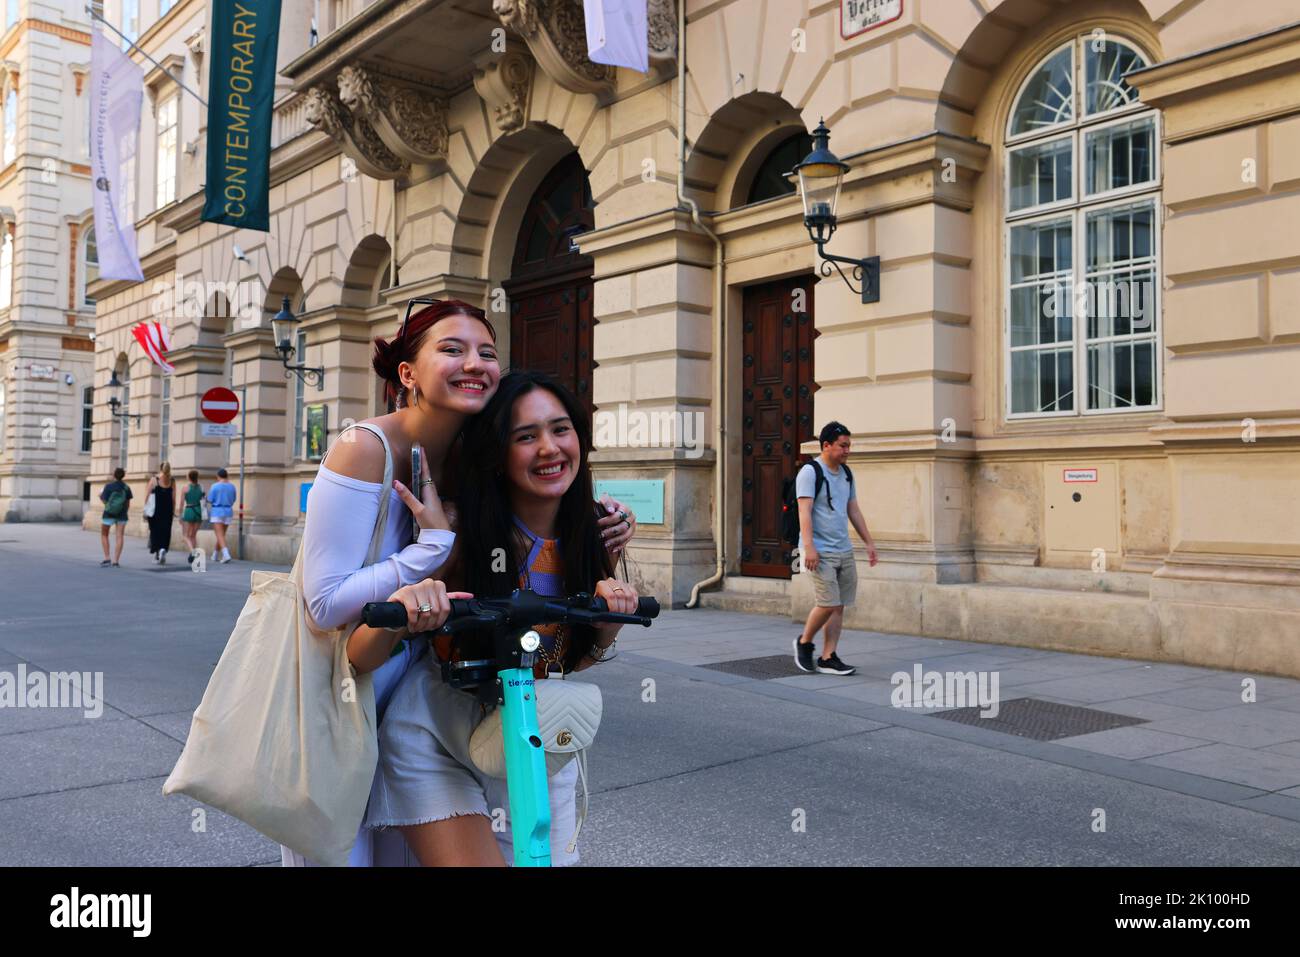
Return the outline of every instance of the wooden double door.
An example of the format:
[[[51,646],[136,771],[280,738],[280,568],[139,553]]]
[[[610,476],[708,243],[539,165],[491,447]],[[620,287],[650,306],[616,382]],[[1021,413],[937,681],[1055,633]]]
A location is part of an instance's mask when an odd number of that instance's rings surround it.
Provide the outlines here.
[[[742,328],[742,530],[740,571],[743,575],[790,579],[791,546],[781,538],[781,488],[783,479],[795,475],[800,443],[815,436],[811,406],[814,392],[813,341],[816,336],[813,315],[813,276],[803,276],[746,288],[744,293]]]
[[[550,373],[570,388],[591,414],[593,410],[593,261],[579,252],[574,237],[594,227],[594,208],[587,175],[576,152],[562,159],[542,181],[527,205],[517,238],[510,279],[504,285],[511,303],[510,364],[513,369],[530,369]]]

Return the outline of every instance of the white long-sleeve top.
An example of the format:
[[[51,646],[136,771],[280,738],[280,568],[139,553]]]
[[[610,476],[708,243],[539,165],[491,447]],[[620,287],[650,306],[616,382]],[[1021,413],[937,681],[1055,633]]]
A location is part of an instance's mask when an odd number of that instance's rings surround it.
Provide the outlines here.
[[[386,528],[379,554],[381,558],[375,564],[363,567],[379,511],[382,485],[341,475],[322,465],[308,494],[307,517],[303,540],[303,577],[306,602],[313,621],[322,628],[335,628],[359,619],[362,607],[368,602],[386,600],[396,589],[425,579],[447,560],[455,537],[451,531],[422,529],[417,542],[411,542],[412,516],[396,492],[392,490]]]

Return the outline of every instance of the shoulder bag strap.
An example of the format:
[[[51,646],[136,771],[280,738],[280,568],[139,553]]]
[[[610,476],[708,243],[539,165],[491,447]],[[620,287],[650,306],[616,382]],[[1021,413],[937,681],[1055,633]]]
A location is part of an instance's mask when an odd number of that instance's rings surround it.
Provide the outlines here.
[[[357,423],[351,428],[359,428],[370,432],[380,439],[385,451],[385,463],[379,510],[366,559],[365,565],[374,564],[378,559],[386,529],[393,482],[393,459],[390,444],[382,429],[369,423]]]

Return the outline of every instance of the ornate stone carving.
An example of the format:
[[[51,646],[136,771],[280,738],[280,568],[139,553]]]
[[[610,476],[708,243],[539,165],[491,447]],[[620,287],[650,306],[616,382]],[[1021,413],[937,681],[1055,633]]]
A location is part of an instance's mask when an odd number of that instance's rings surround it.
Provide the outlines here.
[[[674,0],[649,0],[647,12],[648,18],[648,41],[649,57],[652,62],[676,60],[677,52],[677,12]]]
[[[486,105],[500,132],[507,133],[522,128],[527,120],[535,66],[534,62],[527,52],[517,45],[511,44],[504,53],[484,55],[477,61],[474,76],[475,88]]]
[[[591,62],[587,56],[585,24],[581,0],[493,0],[493,9],[502,23],[523,37],[536,61],[548,75],[564,88],[575,92],[607,95],[614,90],[614,68]]]
[[[307,122],[329,135],[343,146],[345,154],[352,158],[361,172],[378,179],[392,179],[409,174],[409,165],[389,149],[366,120],[349,112],[329,88],[323,85],[314,87],[309,92],[304,110]]]
[[[446,101],[423,95],[414,89],[396,84],[355,65],[348,65],[343,68],[338,77],[339,100],[359,120],[369,124],[392,153],[410,163],[432,163],[445,160],[449,136]]]

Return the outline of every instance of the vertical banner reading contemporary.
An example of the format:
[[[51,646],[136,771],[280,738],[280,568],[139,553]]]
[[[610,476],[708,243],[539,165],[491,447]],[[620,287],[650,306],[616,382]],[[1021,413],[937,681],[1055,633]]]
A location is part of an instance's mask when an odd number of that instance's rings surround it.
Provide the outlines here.
[[[93,208],[99,254],[99,274],[101,278],[140,281],[144,278],[138,257],[134,227],[134,189],[135,159],[143,94],[143,73],[139,66],[126,56],[96,28],[92,35],[91,160],[93,176]]]
[[[213,0],[211,64],[210,69],[207,140],[207,172],[202,220],[269,232],[269,169],[272,113],[275,85],[280,0]]]

